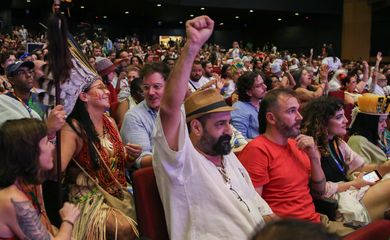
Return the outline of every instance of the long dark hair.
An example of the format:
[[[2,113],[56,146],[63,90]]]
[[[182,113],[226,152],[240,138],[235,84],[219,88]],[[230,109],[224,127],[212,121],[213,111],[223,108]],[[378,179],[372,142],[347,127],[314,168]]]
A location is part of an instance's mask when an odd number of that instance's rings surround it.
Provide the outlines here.
[[[14,184],[14,183],[18,177],[25,182],[31,184],[41,184],[43,181],[43,174],[40,167],[39,158],[40,152],[39,143],[41,139],[47,136],[47,128],[44,122],[37,119],[25,118],[24,119],[10,120],[6,121],[0,128],[0,188],[4,188]]]
[[[49,54],[49,68],[53,75],[53,79],[62,83],[70,77],[70,71],[73,66],[71,59],[71,54],[68,48],[67,38],[68,36],[68,29],[66,19],[65,17],[58,14],[53,14],[49,20],[47,33]]]
[[[356,135],[360,135],[366,138],[372,143],[375,145],[379,144],[378,143],[379,137],[378,131],[379,115],[372,115],[361,113],[359,112],[356,117],[354,122],[349,131],[349,136]]]
[[[98,134],[96,130],[88,112],[86,108],[85,103],[78,98],[76,102],[75,106],[73,110],[69,116],[66,121],[70,126],[78,135],[78,136],[82,138],[86,138],[87,145],[90,156],[93,165],[97,170],[100,166],[99,162],[99,156],[95,149],[93,145],[99,143],[99,139]],[[80,128],[75,127],[73,120],[76,120]],[[87,92],[89,90],[88,88],[83,92]]]
[[[312,100],[308,102],[301,112],[303,117],[301,125],[301,129],[302,133],[307,135],[312,136],[319,149],[321,156],[329,156],[330,152],[327,146],[328,142],[328,124],[330,119],[335,115],[337,111],[343,109],[343,105],[342,101],[333,97],[329,97],[323,96]]]

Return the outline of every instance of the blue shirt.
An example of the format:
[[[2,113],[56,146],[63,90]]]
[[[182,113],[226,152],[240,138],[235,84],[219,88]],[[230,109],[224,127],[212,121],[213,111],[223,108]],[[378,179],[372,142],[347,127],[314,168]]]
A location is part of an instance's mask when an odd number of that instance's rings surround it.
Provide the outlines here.
[[[154,110],[148,107],[145,100],[144,100],[136,106],[130,110],[126,112],[122,126],[120,132],[122,139],[123,143],[125,144],[129,143],[142,145],[142,152],[140,158],[147,155],[152,155],[152,149],[153,145],[152,140],[152,136],[155,125],[155,121],[158,113]]]
[[[247,139],[253,139],[257,136],[259,135],[258,111],[255,106],[253,106],[250,102],[246,102],[238,101],[232,105],[234,106],[232,107],[237,108],[235,110],[231,112],[232,124],[237,130],[241,132],[243,136]]]

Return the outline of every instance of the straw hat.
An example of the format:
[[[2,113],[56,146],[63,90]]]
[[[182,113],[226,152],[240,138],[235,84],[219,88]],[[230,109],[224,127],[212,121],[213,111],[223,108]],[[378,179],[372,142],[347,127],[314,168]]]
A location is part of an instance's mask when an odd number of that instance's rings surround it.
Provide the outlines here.
[[[209,89],[198,91],[189,96],[185,101],[184,104],[186,112],[186,121],[188,122],[192,120],[200,117],[206,114],[217,112],[229,112],[235,109],[232,107],[227,105],[224,99],[218,92],[216,89],[209,88]]]

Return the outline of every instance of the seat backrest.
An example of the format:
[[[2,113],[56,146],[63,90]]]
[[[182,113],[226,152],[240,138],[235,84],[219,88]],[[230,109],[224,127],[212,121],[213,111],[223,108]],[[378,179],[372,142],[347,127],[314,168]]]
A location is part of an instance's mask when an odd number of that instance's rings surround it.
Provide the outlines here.
[[[155,177],[154,172],[152,167],[148,167],[137,170],[133,173],[132,178],[134,193],[136,210],[139,229],[141,239],[160,240],[168,240],[169,238],[167,230],[164,212],[160,196],[158,190]]]
[[[382,240],[386,240],[390,239],[390,221],[388,220],[377,220],[364,227],[361,228],[350,234],[349,234],[342,239],[345,240],[365,240],[369,239]]]

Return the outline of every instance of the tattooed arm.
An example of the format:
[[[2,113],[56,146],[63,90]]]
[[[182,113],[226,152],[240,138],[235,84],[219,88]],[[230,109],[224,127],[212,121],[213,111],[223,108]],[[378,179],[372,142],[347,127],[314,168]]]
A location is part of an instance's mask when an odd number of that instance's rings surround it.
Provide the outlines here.
[[[11,226],[10,226],[19,239],[30,240],[40,239],[41,240],[69,240],[71,239],[73,224],[77,220],[79,213],[78,208],[74,205],[69,203],[65,203],[63,208],[60,210],[60,214],[63,220],[63,222],[56,237],[53,237],[43,225],[40,220],[40,218],[36,211],[28,200],[22,201],[11,199],[11,202],[13,207],[11,211],[12,212],[11,217]]]
[[[38,239],[46,240],[50,240],[51,237],[47,229],[43,226],[37,213],[35,209],[31,205],[30,201],[22,201],[18,202],[11,199],[12,204],[14,207],[17,221],[19,226],[21,230],[25,236],[21,239],[29,240]]]

